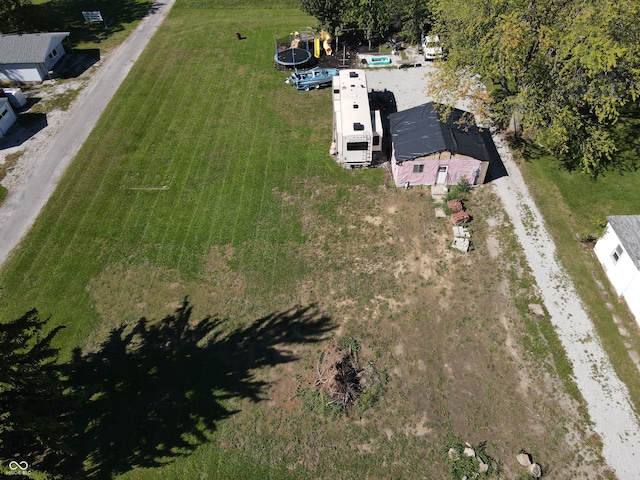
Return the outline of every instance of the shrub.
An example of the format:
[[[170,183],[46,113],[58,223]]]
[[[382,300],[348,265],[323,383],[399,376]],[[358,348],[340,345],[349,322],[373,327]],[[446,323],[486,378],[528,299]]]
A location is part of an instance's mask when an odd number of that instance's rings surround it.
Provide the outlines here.
[[[464,176],[457,184],[451,187],[444,199],[447,202],[453,199],[458,199],[465,200],[471,189],[471,185],[467,179]]]
[[[357,340],[352,337],[341,337],[338,343],[339,347],[344,351],[350,351],[356,353],[360,351],[360,344]]]
[[[594,237],[599,237],[603,235],[605,231],[608,222],[605,215],[601,214],[592,214],[589,218],[589,222],[593,229],[593,233],[589,234]]]
[[[375,405],[386,392],[389,379],[388,373],[376,370],[370,362],[369,365],[364,370],[362,377],[362,383],[365,389],[358,399],[356,403],[357,410],[361,413]]]

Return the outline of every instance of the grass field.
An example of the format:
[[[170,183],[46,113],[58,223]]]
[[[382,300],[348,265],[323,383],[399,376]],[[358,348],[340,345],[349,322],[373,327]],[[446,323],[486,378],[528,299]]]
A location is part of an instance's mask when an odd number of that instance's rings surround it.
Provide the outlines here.
[[[283,83],[285,75],[273,69],[273,38],[315,23],[290,5],[268,7],[262,2],[212,2],[179,0],[113,100],[22,245],[0,272],[0,316],[7,321],[35,307],[54,325],[67,325],[57,338],[62,360],[68,364],[70,389],[82,399],[70,441],[77,451],[64,472],[68,478],[312,478],[445,478],[449,472],[445,452],[456,442],[482,443],[500,478],[516,478],[523,473],[514,456],[525,448],[552,478],[595,478],[608,475],[580,399],[570,383],[569,368],[547,318],[532,315],[528,304],[540,302],[524,259],[498,201],[486,188],[470,196],[474,250],[465,256],[450,249],[450,223],[436,218],[428,189],[384,189],[381,170],[350,172],[339,169],[328,155],[331,133],[330,91],[298,92]],[[319,353],[334,337],[351,339],[361,345],[361,361],[375,380],[364,399],[346,414],[329,407],[313,390]],[[238,30],[247,40],[236,41]]]

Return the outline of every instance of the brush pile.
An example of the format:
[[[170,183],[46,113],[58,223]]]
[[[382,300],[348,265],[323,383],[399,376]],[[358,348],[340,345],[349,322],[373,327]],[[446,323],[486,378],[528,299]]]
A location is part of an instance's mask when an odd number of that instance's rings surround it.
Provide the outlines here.
[[[315,385],[318,390],[328,396],[330,405],[335,405],[346,408],[353,404],[361,394],[363,389],[360,380],[361,368],[359,367],[357,349],[351,348],[343,349],[338,342],[334,341],[327,345],[320,355],[317,364],[317,378]]]

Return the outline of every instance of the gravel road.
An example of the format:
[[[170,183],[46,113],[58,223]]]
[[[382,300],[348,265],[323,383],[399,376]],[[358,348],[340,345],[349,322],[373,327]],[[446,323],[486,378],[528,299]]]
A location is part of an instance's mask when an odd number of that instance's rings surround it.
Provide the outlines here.
[[[493,137],[509,175],[492,182],[487,188],[493,188],[502,200],[541,292],[547,310],[574,369],[575,380],[586,402],[591,419],[603,442],[603,454],[608,464],[622,480],[640,478],[640,425],[629,400],[627,388],[617,377],[576,292],[570,279],[556,260],[555,245],[545,228],[543,220],[505,143],[498,137]],[[4,206],[0,210],[0,266],[4,263],[10,253],[30,227],[52,192],[61,175],[88,135],[105,107],[137,58],[170,9],[175,0],[167,0],[145,18],[127,40],[99,68],[59,129],[51,138],[50,146],[33,160],[35,168],[12,187]],[[423,90],[424,76],[433,67],[426,62],[422,67],[402,69],[367,70],[369,88],[394,92],[398,111],[430,101]]]
[[[509,175],[493,181],[495,191],[501,199],[531,268],[554,327],[573,366],[575,381],[585,399],[595,431],[600,435],[603,445],[603,457],[621,480],[640,478],[640,426],[630,401],[627,388],[617,377],[595,330],[571,281],[563,267],[557,262],[555,245],[544,225],[543,219],[533,200],[505,142],[497,136],[494,140]]]

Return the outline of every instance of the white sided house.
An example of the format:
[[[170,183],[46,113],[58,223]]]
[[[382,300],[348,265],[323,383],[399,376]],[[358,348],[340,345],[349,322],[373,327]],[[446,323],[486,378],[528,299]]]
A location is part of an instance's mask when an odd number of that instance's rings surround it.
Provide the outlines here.
[[[337,76],[333,77],[332,89],[333,107],[333,139],[330,152],[335,158],[338,164],[345,168],[356,168],[367,167],[371,165],[375,154],[382,152],[382,146],[383,130],[380,111],[370,109],[369,98],[366,78],[364,70],[341,70]]]
[[[11,127],[15,122],[17,118],[15,113],[12,108],[9,101],[7,97],[0,97],[0,138],[4,137],[6,133]]]
[[[635,319],[640,325],[640,215],[617,215],[607,217],[608,223],[604,234],[597,242],[594,249],[595,254],[602,265],[612,285],[619,296],[624,298]]]
[[[49,72],[65,53],[62,43],[69,35],[69,31],[59,33],[43,33],[12,35],[0,35],[0,82],[17,84],[31,82],[42,82],[49,77]]]

